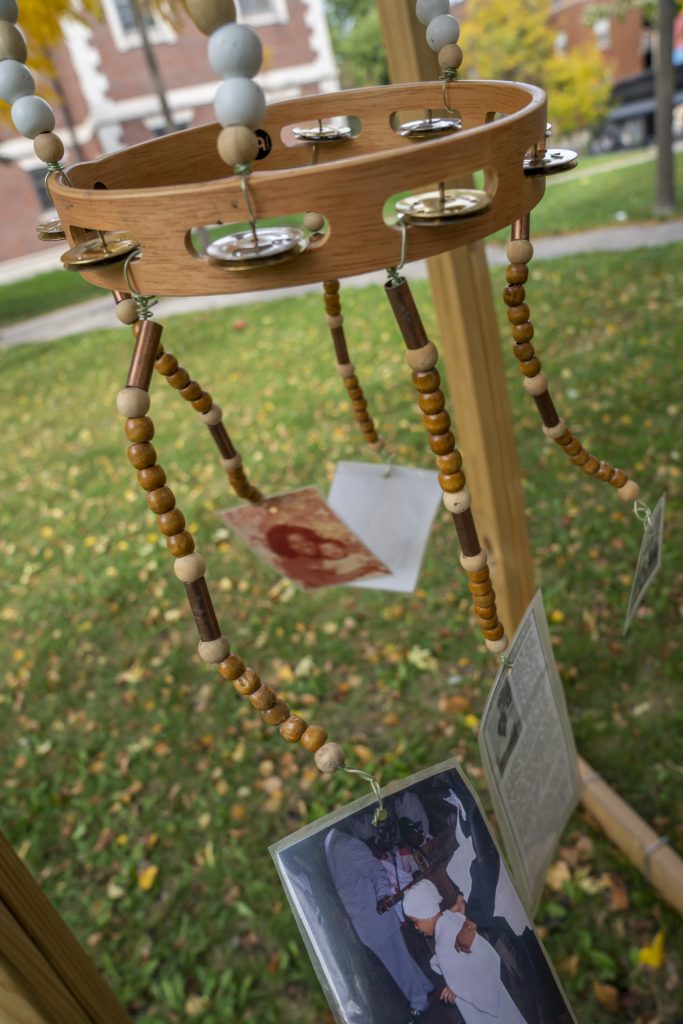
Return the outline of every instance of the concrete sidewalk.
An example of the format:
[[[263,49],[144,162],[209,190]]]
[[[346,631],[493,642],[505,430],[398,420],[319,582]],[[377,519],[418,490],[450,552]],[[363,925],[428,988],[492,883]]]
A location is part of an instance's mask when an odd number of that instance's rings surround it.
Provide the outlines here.
[[[642,248],[655,247],[683,241],[683,219],[647,224],[623,225],[566,235],[534,240],[534,259],[545,260],[584,253],[626,251]],[[72,306],[4,328],[0,333],[0,349],[22,344],[54,340],[74,334],[117,326],[117,322],[109,295]],[[154,314],[163,321],[180,313],[211,310],[266,301],[319,291],[320,285],[314,284],[292,288],[235,295],[200,296],[160,299]],[[361,287],[371,283],[383,283],[387,277],[383,271],[344,279],[344,287]],[[507,262],[503,245],[490,244],[485,247],[490,266],[503,266]],[[426,263],[421,261],[409,265],[408,275],[414,280],[427,277]]]

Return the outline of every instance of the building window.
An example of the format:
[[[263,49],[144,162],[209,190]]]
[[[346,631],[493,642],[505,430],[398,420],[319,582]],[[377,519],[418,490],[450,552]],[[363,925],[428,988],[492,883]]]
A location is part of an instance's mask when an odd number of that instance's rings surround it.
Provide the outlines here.
[[[599,50],[609,50],[611,47],[611,22],[609,18],[605,17],[601,17],[593,23],[593,30]]]
[[[132,5],[137,0],[103,0],[104,11],[115,45],[119,51],[127,51],[142,46],[140,34],[137,28]],[[176,42],[177,36],[170,23],[166,21],[160,13],[143,0],[137,1],[150,42],[154,44]]]
[[[252,25],[264,25],[276,23],[286,23],[289,19],[287,7],[287,0],[238,0],[238,4],[240,19]]]

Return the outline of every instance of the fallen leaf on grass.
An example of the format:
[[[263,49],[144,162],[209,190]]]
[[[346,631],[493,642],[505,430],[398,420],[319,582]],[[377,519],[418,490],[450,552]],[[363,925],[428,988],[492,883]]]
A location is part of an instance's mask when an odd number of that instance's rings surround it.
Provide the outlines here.
[[[614,986],[594,980],[593,985],[594,994],[598,1002],[610,1012],[618,1012],[620,1008],[619,990]]]
[[[560,974],[570,977],[575,977],[578,972],[580,964],[580,958],[578,954],[572,954],[561,959],[557,964],[557,969]]]
[[[195,1017],[206,1011],[210,1005],[209,997],[192,994],[186,1000],[184,1006],[185,1013],[190,1017]]]
[[[661,969],[664,962],[665,944],[665,933],[662,928],[656,934],[651,944],[641,948],[638,954],[638,960],[640,964],[650,967],[656,970]]]
[[[159,868],[153,864],[142,862],[138,868],[137,877],[137,881],[138,887],[141,891],[146,892],[150,891],[154,885],[158,874]]]
[[[571,872],[565,861],[560,860],[554,863],[549,869],[546,875],[546,883],[554,892],[558,892],[562,891],[564,884],[571,879]]]

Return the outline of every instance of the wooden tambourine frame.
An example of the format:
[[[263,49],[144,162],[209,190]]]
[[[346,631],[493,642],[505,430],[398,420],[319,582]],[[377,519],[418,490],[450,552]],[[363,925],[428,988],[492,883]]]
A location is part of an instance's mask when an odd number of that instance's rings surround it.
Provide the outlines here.
[[[448,102],[461,116],[464,130],[425,142],[404,138],[393,129],[390,118],[397,111],[444,109],[443,82],[401,85],[322,95],[273,104],[262,127],[272,141],[272,149],[247,180],[257,221],[315,210],[325,215],[329,228],[303,254],[279,264],[238,272],[212,265],[193,248],[189,232],[199,226],[245,222],[249,218],[239,176],[227,174],[215,148],[219,126],[214,124],[166,136],[70,169],[71,187],[59,172],[52,177],[50,191],[70,243],[76,245],[92,230],[124,230],[140,244],[143,253],[134,270],[135,288],[147,295],[192,295],[252,292],[338,278],[397,265],[401,255],[401,231],[384,223],[382,212],[386,201],[396,193],[423,190],[437,182],[483,170],[492,205],[486,212],[438,226],[412,226],[408,232],[407,261],[425,258],[477,241],[523,217],[542,200],[545,178],[524,174],[524,153],[545,138],[547,101],[541,88],[519,83],[459,81],[446,86]],[[291,127],[337,117],[356,117],[361,123],[360,133],[345,141],[315,144],[295,140]],[[126,288],[121,261],[80,272],[92,283],[112,291]]]

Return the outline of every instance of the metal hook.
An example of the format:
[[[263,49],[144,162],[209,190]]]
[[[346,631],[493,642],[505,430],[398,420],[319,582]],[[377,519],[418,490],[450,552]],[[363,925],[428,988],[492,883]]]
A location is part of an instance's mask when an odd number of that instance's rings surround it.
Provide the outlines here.
[[[342,765],[343,769],[346,773],[356,775],[362,778],[369,783],[378,802],[378,806],[373,815],[372,823],[375,827],[389,816],[384,806],[379,785],[376,779],[369,773],[361,769],[350,768],[346,765]]]
[[[131,296],[135,301],[139,320],[146,320],[152,317],[151,308],[158,303],[154,297],[141,295],[134,286],[131,280],[130,273],[130,264],[141,257],[141,249],[136,249],[129,254],[124,262],[123,273],[127,289]]]
[[[638,520],[642,523],[645,532],[649,531],[652,527],[652,512],[648,505],[643,501],[639,499],[635,499],[633,508],[634,514]]]
[[[513,668],[513,663],[508,657],[506,652],[504,652],[500,655],[499,662],[503,669],[510,670]]]
[[[248,176],[252,173],[249,165],[245,164],[239,164],[235,166],[235,171],[240,177],[243,196],[247,210],[249,223],[255,248],[258,250],[259,244],[255,216],[248,186]]]
[[[447,91],[448,89],[448,85],[455,81],[456,72],[455,71],[453,77],[448,76],[444,77],[442,85],[442,92],[443,104],[446,110],[451,114],[456,114],[458,113],[457,109],[452,108],[449,104]]]
[[[403,279],[400,273],[406,262],[408,225],[404,218],[399,218],[398,222],[402,231],[400,260],[398,264],[387,269],[388,276],[391,283],[397,285],[401,283]]]

